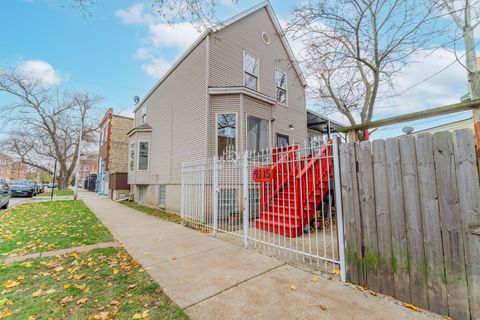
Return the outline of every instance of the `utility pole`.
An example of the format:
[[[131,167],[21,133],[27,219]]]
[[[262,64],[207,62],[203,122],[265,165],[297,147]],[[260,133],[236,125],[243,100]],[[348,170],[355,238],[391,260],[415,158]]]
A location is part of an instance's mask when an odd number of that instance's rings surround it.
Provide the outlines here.
[[[53,200],[54,193],[55,187],[56,174],[57,166],[57,160],[55,160],[54,167],[53,177],[52,186],[51,196],[51,200]]]
[[[84,122],[82,119],[81,124],[81,126],[79,138],[78,153],[77,152],[76,170],[75,180],[74,193],[74,200],[77,200],[78,198],[78,184],[80,172],[80,164],[81,150],[82,142],[83,128],[84,130],[83,122]]]
[[[444,5],[449,12],[457,27],[462,33],[465,50],[465,60],[468,74],[468,78],[471,100],[480,99],[480,74],[478,70],[476,50],[475,49],[475,44],[474,29],[478,26],[479,21],[472,22],[472,9],[473,5],[470,0],[465,0],[463,10],[456,10],[452,0],[443,0]],[[480,111],[478,108],[472,110],[472,117],[474,129],[475,144],[480,151]]]

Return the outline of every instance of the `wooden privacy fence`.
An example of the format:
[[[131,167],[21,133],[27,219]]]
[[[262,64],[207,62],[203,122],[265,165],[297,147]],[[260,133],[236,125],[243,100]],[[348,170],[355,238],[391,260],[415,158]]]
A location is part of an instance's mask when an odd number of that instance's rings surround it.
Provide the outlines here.
[[[366,285],[371,289],[457,319],[480,319],[480,189],[473,135],[472,130],[464,129],[454,133],[444,132],[414,136],[409,135],[389,139],[341,144],[339,149],[346,249],[347,280],[357,284]]]

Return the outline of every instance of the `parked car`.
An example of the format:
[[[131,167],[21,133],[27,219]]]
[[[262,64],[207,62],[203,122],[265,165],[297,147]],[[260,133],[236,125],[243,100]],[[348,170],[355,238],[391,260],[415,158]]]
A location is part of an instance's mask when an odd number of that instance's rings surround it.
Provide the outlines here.
[[[45,192],[45,186],[43,184],[39,183],[37,183],[37,194],[40,194]]]
[[[53,187],[57,188],[57,184],[52,183],[49,183],[45,185],[50,189],[55,188]]]
[[[29,180],[17,180],[12,183],[10,187],[12,196],[23,196],[32,197],[36,195],[37,193],[37,184],[35,181]]]
[[[11,192],[10,188],[8,184],[5,180],[0,179],[0,209],[5,209],[8,207],[10,198],[11,196]]]

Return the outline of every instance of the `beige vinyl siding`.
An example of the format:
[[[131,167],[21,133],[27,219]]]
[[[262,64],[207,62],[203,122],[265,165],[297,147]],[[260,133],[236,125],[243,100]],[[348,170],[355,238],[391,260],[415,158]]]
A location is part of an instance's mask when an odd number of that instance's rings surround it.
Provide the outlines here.
[[[259,59],[259,92],[275,99],[275,68],[287,74],[287,107],[276,104],[274,110],[274,132],[290,135],[290,141],[303,142],[306,136],[306,109],[304,88],[298,76],[278,35],[266,9],[263,8],[217,32],[212,34],[210,42],[209,87],[234,87],[243,86],[243,49]],[[262,32],[266,32],[270,39],[270,44],[266,46],[261,37]],[[288,130],[290,123],[296,128],[293,132]]]
[[[177,67],[159,86],[144,103],[147,107],[147,122],[152,127],[150,173],[149,184],[160,184],[181,183],[181,162],[187,160],[200,159],[206,156],[207,135],[206,70],[206,43],[204,39]],[[135,123],[139,126],[143,105],[137,109],[135,116]]]

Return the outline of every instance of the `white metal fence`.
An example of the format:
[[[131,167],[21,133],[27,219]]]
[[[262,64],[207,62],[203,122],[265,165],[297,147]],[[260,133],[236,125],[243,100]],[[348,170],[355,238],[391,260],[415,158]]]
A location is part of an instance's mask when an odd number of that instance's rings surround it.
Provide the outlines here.
[[[242,156],[229,149],[223,156],[204,160],[184,162],[182,166],[182,198],[181,211],[183,220],[188,226],[210,232],[217,237],[242,242],[245,247],[255,248],[263,252],[294,262],[307,263],[322,271],[337,272],[340,266],[341,277],[344,281],[344,247],[341,203],[334,200],[340,198],[339,182],[337,140],[321,143],[316,140],[306,143],[304,147],[293,145],[266,150],[256,153],[246,151]]]

